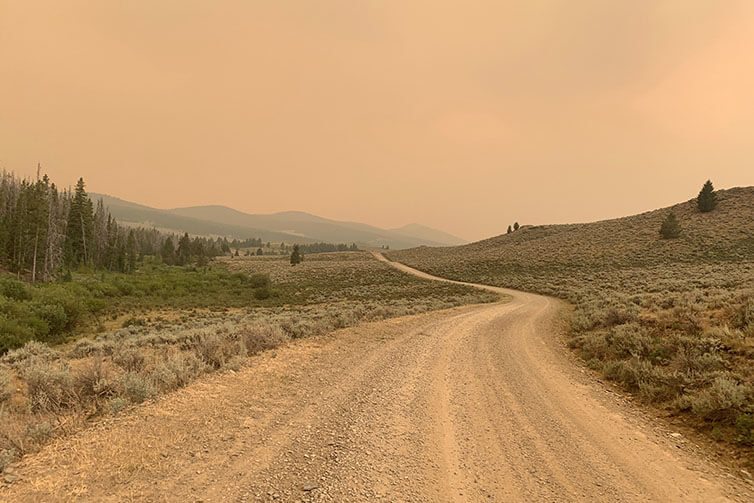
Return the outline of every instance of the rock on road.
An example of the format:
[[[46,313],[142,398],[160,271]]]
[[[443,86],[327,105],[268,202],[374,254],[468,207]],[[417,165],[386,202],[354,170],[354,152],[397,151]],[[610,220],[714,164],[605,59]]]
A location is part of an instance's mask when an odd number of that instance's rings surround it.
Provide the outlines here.
[[[407,502],[624,501],[693,502],[752,501],[750,487],[692,450],[682,448],[647,419],[576,366],[555,327],[562,303],[542,296],[486,287],[511,297],[508,302],[471,306],[367,324],[296,342],[254,358],[240,372],[210,376],[181,391],[163,397],[62,440],[23,460],[14,473],[21,479],[0,489],[0,501],[250,501]],[[430,277],[396,263],[404,271]]]

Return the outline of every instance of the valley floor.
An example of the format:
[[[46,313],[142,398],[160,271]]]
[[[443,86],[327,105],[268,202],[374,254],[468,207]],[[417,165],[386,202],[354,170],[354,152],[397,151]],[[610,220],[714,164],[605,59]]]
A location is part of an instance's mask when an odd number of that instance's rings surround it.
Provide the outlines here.
[[[367,324],[299,341],[252,358],[239,372],[206,377],[195,384],[61,440],[22,460],[13,473],[20,479],[0,488],[0,501],[393,501],[397,502],[554,501],[752,501],[752,487],[708,460],[693,444],[652,423],[626,401],[594,381],[590,374],[576,367],[556,327],[562,304],[550,298],[495,288],[512,297],[510,302],[462,307]]]

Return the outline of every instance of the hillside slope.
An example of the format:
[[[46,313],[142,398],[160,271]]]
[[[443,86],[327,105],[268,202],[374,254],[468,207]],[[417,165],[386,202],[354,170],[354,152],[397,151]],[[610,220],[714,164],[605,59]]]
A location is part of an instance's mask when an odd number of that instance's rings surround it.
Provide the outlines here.
[[[361,223],[337,221],[298,211],[290,211],[271,214],[249,214],[224,206],[198,206],[163,210],[133,203],[106,195],[92,194],[95,199],[102,198],[115,218],[125,223],[151,225],[170,231],[202,235],[216,235],[242,239],[259,236],[264,241],[309,243],[317,241],[336,243],[356,243],[362,246],[385,247],[396,249],[408,248],[422,245],[441,246],[463,242],[460,238],[422,226],[415,226],[416,233],[411,232],[411,227],[394,230],[387,230]]]
[[[589,365],[648,402],[657,404],[676,420],[734,448],[749,470],[754,469],[754,270],[754,186],[718,191],[719,207],[710,213],[699,213],[694,200],[629,217],[585,224],[533,226],[472,244],[441,249],[425,247],[389,252],[389,258],[435,275],[452,279],[538,292],[566,299],[574,304],[569,343]],[[664,240],[659,237],[659,225],[671,210],[678,216],[683,230],[680,239]]]
[[[595,266],[608,267],[648,266],[671,263],[711,263],[754,259],[754,186],[718,191],[719,208],[710,213],[699,213],[694,200],[628,217],[583,224],[525,226],[515,232],[462,246],[439,249],[421,248],[391,253],[392,258],[405,263],[424,266],[431,272],[460,279],[480,279],[479,274],[496,276],[512,269]],[[683,230],[680,239],[662,240],[658,232],[661,223],[671,210],[679,218]]]

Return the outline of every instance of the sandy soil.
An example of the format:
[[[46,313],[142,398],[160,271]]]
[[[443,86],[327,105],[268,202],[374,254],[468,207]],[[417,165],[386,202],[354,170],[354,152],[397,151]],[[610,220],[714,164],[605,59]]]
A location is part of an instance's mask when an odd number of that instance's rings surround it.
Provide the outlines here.
[[[459,308],[369,324],[296,343],[254,358],[239,372],[209,377],[181,391],[156,400],[58,442],[25,459],[14,469],[20,480],[0,487],[0,501],[303,501],[361,502],[594,501],[753,501],[751,486],[710,461],[693,443],[651,421],[622,397],[602,386],[574,363],[555,327],[562,305],[553,299],[525,293],[493,289],[511,296],[508,302]]]

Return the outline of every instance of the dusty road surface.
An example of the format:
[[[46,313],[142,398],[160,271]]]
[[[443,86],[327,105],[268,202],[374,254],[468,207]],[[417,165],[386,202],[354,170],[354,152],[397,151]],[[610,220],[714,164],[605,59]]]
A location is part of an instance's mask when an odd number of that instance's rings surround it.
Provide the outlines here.
[[[466,307],[364,325],[296,343],[253,359],[241,372],[214,376],[65,439],[24,460],[15,472],[22,479],[0,488],[1,501],[178,501],[182,502],[261,501],[403,502],[628,501],[688,502],[753,501],[749,486],[695,453],[691,443],[657,427],[575,365],[552,326],[560,307],[553,299],[523,293],[498,290],[511,296],[510,302]]]

